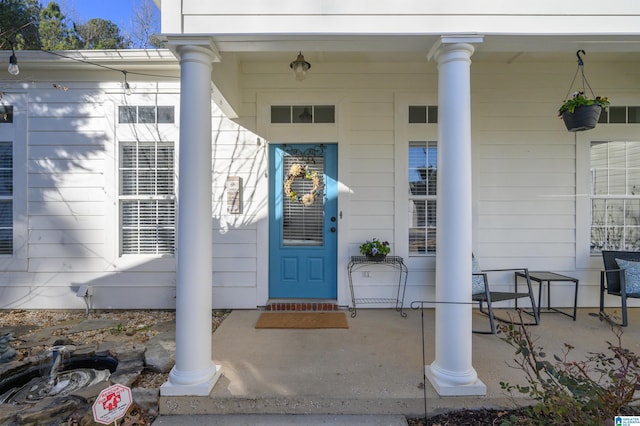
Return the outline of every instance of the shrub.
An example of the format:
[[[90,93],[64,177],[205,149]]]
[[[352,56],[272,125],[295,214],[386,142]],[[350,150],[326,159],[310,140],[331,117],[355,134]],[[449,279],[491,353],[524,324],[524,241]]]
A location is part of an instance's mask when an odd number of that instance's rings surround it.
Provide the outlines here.
[[[608,349],[606,353],[589,352],[585,361],[571,361],[568,356],[574,347],[565,342],[561,357],[555,354],[552,361],[548,360],[543,348],[538,345],[525,326],[510,324],[501,326],[501,331],[505,335],[502,339],[516,349],[515,368],[522,370],[529,385],[512,385],[506,382],[500,382],[501,388],[511,393],[515,390],[538,401],[530,410],[531,424],[540,425],[556,424],[601,425],[612,422],[616,415],[620,415],[622,408],[639,399],[634,397],[635,390],[640,390],[640,357],[622,346],[622,329],[616,326],[612,328],[616,340],[607,343]]]

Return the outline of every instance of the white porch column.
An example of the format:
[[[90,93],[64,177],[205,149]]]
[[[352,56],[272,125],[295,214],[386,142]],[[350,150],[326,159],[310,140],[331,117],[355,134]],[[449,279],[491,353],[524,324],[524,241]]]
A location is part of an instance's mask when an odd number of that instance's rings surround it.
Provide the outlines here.
[[[212,194],[211,79],[212,63],[215,57],[213,46],[206,40],[188,40],[172,45],[180,59],[181,72],[180,123],[178,186],[176,332],[176,361],[167,382],[161,386],[161,394],[173,396],[194,395],[208,395],[219,377],[219,367],[212,363]]]
[[[438,94],[438,178],[436,280],[436,300],[443,303],[436,305],[435,361],[424,369],[427,376],[439,395],[445,396],[468,395],[486,395],[486,386],[478,378],[472,363],[472,307],[471,303],[472,283],[472,205],[471,158],[470,58],[474,51],[473,43],[482,42],[482,37],[442,37],[440,43],[430,53],[438,63],[439,77]],[[462,302],[466,304],[456,304],[451,302]]]

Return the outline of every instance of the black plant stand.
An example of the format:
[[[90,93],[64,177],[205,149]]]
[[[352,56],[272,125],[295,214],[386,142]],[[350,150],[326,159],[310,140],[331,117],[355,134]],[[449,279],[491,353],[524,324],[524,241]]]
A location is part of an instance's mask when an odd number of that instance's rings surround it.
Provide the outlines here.
[[[403,305],[408,274],[408,269],[404,263],[403,258],[399,256],[387,256],[383,259],[375,259],[365,256],[352,256],[348,266],[348,276],[352,302],[350,309],[352,318],[357,315],[356,304],[365,304],[395,303],[395,309],[401,313],[401,316],[406,318],[407,314],[403,310]],[[397,287],[396,298],[356,298],[353,285],[352,273],[368,265],[387,265],[400,272]]]

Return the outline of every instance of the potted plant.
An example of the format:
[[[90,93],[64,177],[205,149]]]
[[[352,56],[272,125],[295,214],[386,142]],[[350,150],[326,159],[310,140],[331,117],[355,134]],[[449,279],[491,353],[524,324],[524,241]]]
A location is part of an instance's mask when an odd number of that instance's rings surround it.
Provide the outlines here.
[[[593,129],[596,125],[604,108],[605,111],[609,104],[608,98],[599,96],[592,98],[588,98],[583,91],[578,91],[573,93],[571,97],[563,103],[559,109],[558,114],[563,120],[568,131],[573,132]]]
[[[391,250],[388,241],[381,242],[376,238],[371,239],[373,240],[368,240],[360,245],[359,249],[361,254],[369,258],[376,260],[382,260],[389,254]]]

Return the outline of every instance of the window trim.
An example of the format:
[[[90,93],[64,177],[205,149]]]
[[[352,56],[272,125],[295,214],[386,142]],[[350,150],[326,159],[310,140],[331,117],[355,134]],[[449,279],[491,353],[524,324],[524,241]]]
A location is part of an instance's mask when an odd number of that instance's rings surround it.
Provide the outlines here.
[[[280,143],[338,143],[338,175],[340,179],[338,190],[338,209],[343,215],[340,229],[348,229],[350,212],[349,203],[350,174],[347,166],[348,162],[339,160],[349,157],[349,144],[344,142],[349,140],[349,126],[343,124],[348,121],[346,115],[349,109],[344,106],[350,104],[349,94],[344,92],[335,92],[327,91],[306,93],[302,101],[299,93],[295,92],[257,92],[256,101],[256,134],[261,136],[258,140],[258,146],[264,141],[276,141]],[[335,123],[329,124],[270,124],[270,106],[275,104],[284,105],[291,104],[335,105]],[[258,275],[257,288],[258,299],[268,299],[268,256],[260,253],[257,258],[257,271]],[[349,252],[349,232],[338,232],[338,249],[337,255],[339,269],[347,267]],[[268,246],[268,221],[259,221],[257,225],[257,246]],[[350,297],[346,283],[346,277],[338,276],[338,303],[346,303]],[[268,184],[265,178],[264,185]]]
[[[399,243],[394,248],[394,252],[399,256],[403,257],[409,269],[416,270],[435,270],[436,255],[432,253],[408,256],[409,228],[408,214],[409,196],[408,169],[409,141],[438,141],[438,125],[434,123],[409,123],[409,106],[424,105],[437,105],[437,92],[424,93],[395,93],[394,128],[394,148],[396,181],[394,197],[395,198],[394,225],[395,229],[394,240]]]
[[[598,253],[591,253],[590,249],[591,239],[590,230],[591,226],[590,149],[592,141],[639,140],[640,136],[633,126],[616,126],[603,124],[587,132],[578,132],[574,133],[576,156],[576,210],[575,215],[576,249],[576,269],[581,270],[602,270],[602,255]]]
[[[134,94],[125,98],[120,94],[112,94],[104,105],[104,113],[107,118],[105,130],[108,142],[105,143],[105,152],[106,158],[110,159],[110,166],[105,168],[105,200],[106,222],[105,229],[111,229],[117,232],[107,232],[105,236],[105,253],[109,253],[111,264],[114,272],[123,271],[134,269],[142,271],[159,272],[175,272],[175,255],[156,255],[152,254],[126,255],[120,256],[120,207],[118,203],[119,191],[119,174],[118,170],[119,162],[119,141],[124,141],[144,138],[150,140],[175,141],[175,161],[176,187],[179,174],[179,119],[180,115],[179,96],[179,86],[172,83],[164,91],[155,93],[151,96],[153,100],[149,102],[149,96],[142,97]],[[175,123],[167,124],[144,124],[118,123],[118,107],[127,105],[160,106],[174,106]],[[179,195],[176,189],[176,207],[179,202]],[[177,241],[177,206],[176,208],[176,245]]]

